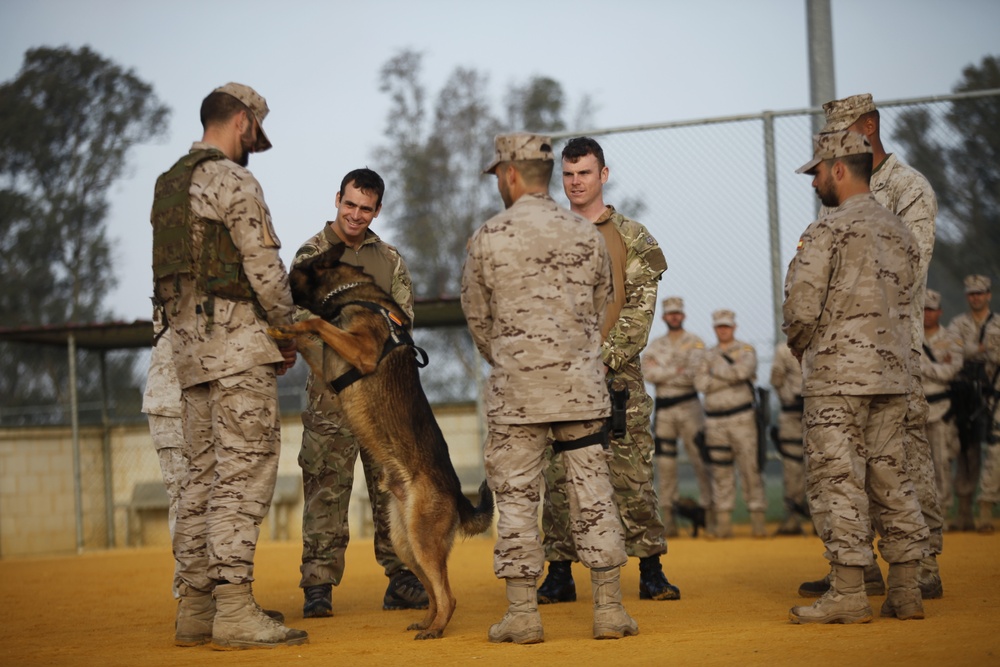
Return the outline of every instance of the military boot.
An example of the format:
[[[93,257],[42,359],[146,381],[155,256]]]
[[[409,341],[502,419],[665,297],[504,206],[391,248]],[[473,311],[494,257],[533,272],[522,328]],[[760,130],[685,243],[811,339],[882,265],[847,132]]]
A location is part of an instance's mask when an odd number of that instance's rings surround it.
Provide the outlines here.
[[[993,519],[993,503],[989,501],[984,501],[980,500],[978,504],[978,514],[975,526],[978,533],[983,534],[991,534],[994,532]]]
[[[662,512],[664,522],[665,536],[667,538],[673,538],[679,536],[679,531],[676,516],[672,508]]]
[[[208,643],[212,637],[212,631],[216,608],[214,599],[211,592],[198,591],[185,584],[181,584],[178,589],[179,594],[178,605],[175,623],[175,646],[195,646]]]
[[[604,569],[591,569],[591,576],[594,605],[594,612],[593,635],[595,639],[615,639],[638,634],[639,630],[637,624],[629,615],[621,604],[620,567],[613,567]]]
[[[413,572],[403,569],[391,576],[383,600],[383,610],[420,609],[427,609],[429,602],[429,598],[424,586]]]
[[[870,622],[872,618],[872,610],[864,590],[864,568],[860,566],[846,566],[832,563],[830,588],[811,606],[797,606],[790,609],[789,618],[792,623],[841,623],[845,624]]]
[[[297,645],[307,643],[309,638],[306,632],[289,628],[266,615],[255,602],[250,583],[232,584],[218,584],[214,592],[216,611],[212,631],[212,647],[223,650],[251,648],[269,648],[282,645]]]
[[[309,618],[328,617],[333,616],[332,603],[332,583],[308,586],[303,589],[304,596],[303,618]]]
[[[939,568],[936,557],[934,554],[920,560],[917,576],[917,581],[920,591],[922,599],[938,599],[943,597],[943,586],[941,581]]]
[[[640,574],[639,589],[639,599],[665,600],[677,600],[681,597],[679,589],[670,583],[663,572],[659,555],[640,558],[639,565]]]
[[[952,522],[948,524],[948,529],[954,531],[970,531],[975,529],[975,523],[973,519],[972,495],[958,495],[958,506],[956,516]]]
[[[728,511],[715,510],[715,520],[712,531],[712,536],[718,539],[725,539],[732,538],[733,534],[732,530],[731,515]]]
[[[890,563],[888,577],[888,593],[880,611],[881,617],[895,617],[901,620],[918,619],[924,619],[924,613],[921,596],[917,581],[918,561],[915,560],[903,563]]]
[[[864,576],[865,594],[872,596],[880,596],[885,594],[885,583],[880,569],[876,561],[864,568]],[[829,572],[824,578],[815,581],[803,582],[798,589],[798,594],[802,597],[820,597],[830,589],[831,576]]]
[[[508,609],[501,621],[491,626],[488,633],[489,641],[496,643],[511,642],[518,644],[530,644],[543,642],[544,638],[541,618],[537,608],[536,580],[529,578],[506,580],[506,593],[509,604]]]
[[[572,575],[571,561],[551,561],[549,565],[548,575],[543,583],[537,590],[538,604],[547,604],[563,602],[572,602],[577,600],[575,585]]]
[[[765,512],[761,511],[753,511],[750,513],[752,536],[754,538],[763,538],[767,537]]]
[[[793,511],[788,511],[784,519],[778,528],[775,534],[778,536],[794,536],[803,535],[804,532],[797,514]]]

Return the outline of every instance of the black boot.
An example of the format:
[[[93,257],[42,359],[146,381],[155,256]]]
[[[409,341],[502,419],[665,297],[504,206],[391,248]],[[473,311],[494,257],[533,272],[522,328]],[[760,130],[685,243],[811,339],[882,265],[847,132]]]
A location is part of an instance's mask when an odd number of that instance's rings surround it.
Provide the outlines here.
[[[659,555],[640,558],[639,564],[640,573],[639,594],[640,599],[667,600],[678,600],[681,596],[679,589],[670,583],[663,573]]]
[[[332,584],[319,584],[321,585],[308,586],[304,588],[304,596],[305,600],[303,608],[303,618],[309,618],[328,617],[333,616],[332,605]]]
[[[549,565],[548,575],[537,591],[538,604],[545,604],[576,601],[576,591],[571,569],[571,561],[552,561]]]
[[[408,570],[401,570],[391,576],[383,601],[383,610],[426,609],[429,603],[428,595],[424,587],[415,574]]]

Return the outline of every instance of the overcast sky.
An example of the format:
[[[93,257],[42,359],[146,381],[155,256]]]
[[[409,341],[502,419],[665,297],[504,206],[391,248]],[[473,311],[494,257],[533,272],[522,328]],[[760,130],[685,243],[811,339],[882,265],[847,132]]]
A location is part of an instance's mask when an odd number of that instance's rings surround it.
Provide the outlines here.
[[[150,207],[154,179],[202,135],[197,111],[204,95],[229,80],[250,84],[266,97],[272,112],[264,124],[275,148],[251,159],[250,167],[261,182],[289,264],[296,249],[332,216],[334,196],[344,172],[373,162],[373,149],[381,144],[388,101],[377,89],[380,66],[403,47],[425,52],[425,80],[433,94],[458,64],[489,73],[496,104],[507,85],[539,74],[560,81],[571,101],[588,94],[596,102],[595,127],[610,127],[809,107],[805,0],[629,0],[521,1],[369,0],[365,2],[176,0],[168,3],[121,0],[0,0],[0,81],[15,78],[28,47],[88,46],[144,79],[173,111],[167,139],[132,151],[128,176],[112,188],[108,230],[114,240],[119,286],[109,300],[116,315],[125,320],[150,317]],[[831,0],[837,96],[868,91],[881,101],[946,94],[960,78],[962,68],[1000,50],[1000,0]],[[390,239],[391,221],[380,216],[372,228]]]

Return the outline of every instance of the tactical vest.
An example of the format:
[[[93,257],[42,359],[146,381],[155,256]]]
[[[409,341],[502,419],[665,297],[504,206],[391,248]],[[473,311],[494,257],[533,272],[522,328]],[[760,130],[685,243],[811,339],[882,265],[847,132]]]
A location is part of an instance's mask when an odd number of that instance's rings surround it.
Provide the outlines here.
[[[220,221],[207,219],[196,215],[191,209],[189,192],[194,169],[203,161],[225,159],[225,155],[215,148],[190,152],[157,179],[151,216],[153,231],[153,259],[154,301],[159,308],[163,302],[159,287],[167,280],[172,278],[178,286],[182,275],[193,277],[198,292],[210,297],[206,304],[207,315],[211,318],[215,297],[252,302],[259,313],[264,313],[242,266],[242,257],[225,225]],[[204,231],[199,256],[196,257],[192,242],[195,223]]]

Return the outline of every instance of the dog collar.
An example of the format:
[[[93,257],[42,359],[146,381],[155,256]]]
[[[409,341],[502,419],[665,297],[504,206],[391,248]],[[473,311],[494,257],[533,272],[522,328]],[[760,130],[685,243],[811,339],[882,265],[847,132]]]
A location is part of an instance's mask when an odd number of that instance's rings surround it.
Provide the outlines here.
[[[363,285],[365,283],[359,282],[352,282],[354,283],[349,283],[339,286],[333,290],[325,297],[321,300],[320,305],[321,307],[325,307],[328,301],[333,297],[347,290]]]

